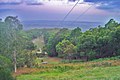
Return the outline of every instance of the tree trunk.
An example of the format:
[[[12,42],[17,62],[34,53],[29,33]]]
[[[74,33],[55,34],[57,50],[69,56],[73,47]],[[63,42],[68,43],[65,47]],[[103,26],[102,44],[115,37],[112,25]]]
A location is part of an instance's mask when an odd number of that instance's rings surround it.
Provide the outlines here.
[[[17,65],[16,56],[16,50],[14,50],[14,57],[13,55],[14,59],[14,72],[17,72],[17,68],[16,63]]]

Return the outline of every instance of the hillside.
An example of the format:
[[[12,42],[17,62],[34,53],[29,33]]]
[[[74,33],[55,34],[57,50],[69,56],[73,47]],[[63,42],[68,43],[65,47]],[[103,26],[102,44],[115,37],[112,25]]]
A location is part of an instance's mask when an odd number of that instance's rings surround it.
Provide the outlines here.
[[[45,40],[44,40],[46,36],[48,36],[50,34],[57,34],[55,33],[59,32],[60,28],[54,28],[52,29],[35,29],[27,30],[26,33],[27,33],[29,37],[32,41],[37,47],[37,49],[41,48],[42,49],[45,45]]]
[[[47,79],[52,80],[118,80],[120,79],[119,75],[120,77],[120,61],[119,59],[115,60],[110,59],[107,59],[103,60],[93,61],[81,63],[68,63],[62,64],[64,63],[54,64],[41,64],[39,68],[24,68],[18,69],[18,73],[14,74],[15,77],[15,75],[17,76],[17,80],[49,80]]]
[[[120,8],[120,0],[0,0],[0,80],[120,80]]]

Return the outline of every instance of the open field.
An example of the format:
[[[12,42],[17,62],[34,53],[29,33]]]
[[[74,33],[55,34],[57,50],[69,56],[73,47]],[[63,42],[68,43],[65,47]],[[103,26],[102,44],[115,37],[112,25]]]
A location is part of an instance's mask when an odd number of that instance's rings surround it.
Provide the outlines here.
[[[26,68],[18,69],[18,72],[13,76],[16,76],[17,80],[120,80],[120,60],[104,60],[102,61],[95,61],[80,63],[70,63],[62,64],[64,63],[58,64],[42,64],[37,68]]]

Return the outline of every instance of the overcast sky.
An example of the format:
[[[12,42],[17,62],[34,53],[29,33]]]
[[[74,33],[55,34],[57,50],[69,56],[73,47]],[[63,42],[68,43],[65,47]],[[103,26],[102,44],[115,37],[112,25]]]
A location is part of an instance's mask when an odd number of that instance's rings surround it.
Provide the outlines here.
[[[9,15],[15,15],[19,16],[19,17],[22,21],[27,20],[62,20],[64,17],[70,10],[77,1],[75,2],[73,2],[65,0],[52,0],[48,2],[47,0],[0,0],[0,18],[4,18]],[[93,21],[102,22],[107,20],[111,18],[113,18],[119,21],[120,21],[120,0],[80,0],[79,4],[75,7],[71,14],[65,19],[68,20],[75,20],[78,16],[82,14],[89,8],[89,10],[83,15],[81,16],[76,20],[81,21]]]

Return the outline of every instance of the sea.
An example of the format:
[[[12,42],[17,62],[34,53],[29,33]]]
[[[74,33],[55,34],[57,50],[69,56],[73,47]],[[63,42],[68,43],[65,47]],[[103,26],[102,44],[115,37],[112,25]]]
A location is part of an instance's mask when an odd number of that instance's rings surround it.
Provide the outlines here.
[[[79,27],[83,30],[82,31],[90,30],[88,29],[93,28],[100,26],[99,25],[103,26],[104,23],[100,22],[96,22],[82,21],[75,21],[77,22],[73,21],[56,21],[42,20],[31,20],[29,21],[24,21],[22,22],[24,26],[24,30],[28,30],[38,28],[36,29],[40,29],[47,28],[45,29],[52,28],[64,28],[73,29],[77,27]]]

